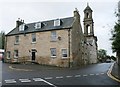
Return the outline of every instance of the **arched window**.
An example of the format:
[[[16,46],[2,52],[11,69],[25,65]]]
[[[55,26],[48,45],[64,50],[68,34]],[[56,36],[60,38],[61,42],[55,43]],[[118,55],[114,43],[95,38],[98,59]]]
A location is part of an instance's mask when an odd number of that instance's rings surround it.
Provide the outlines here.
[[[90,35],[90,25],[88,25],[86,26],[87,32],[87,34]]]
[[[89,18],[89,13],[86,14],[87,18]]]

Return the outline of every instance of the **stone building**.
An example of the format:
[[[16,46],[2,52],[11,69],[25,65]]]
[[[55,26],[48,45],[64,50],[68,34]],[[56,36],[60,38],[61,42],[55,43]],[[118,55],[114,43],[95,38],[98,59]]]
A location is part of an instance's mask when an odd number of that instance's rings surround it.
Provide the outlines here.
[[[92,12],[93,12],[91,8],[89,6],[88,4],[84,11],[84,22],[83,20],[84,24],[83,23],[84,27],[84,31],[85,39],[87,43],[87,49],[88,47],[87,52],[88,50],[87,54],[88,52],[88,57],[89,59],[88,60],[90,64],[93,63],[97,63],[98,62],[97,55],[97,48],[98,50],[97,42],[97,38],[94,34],[94,24],[92,16]]]
[[[62,67],[68,67],[81,66],[85,65],[89,63],[96,63],[95,59],[96,55],[95,53],[92,55],[88,52],[96,52],[97,47],[95,47],[97,43],[96,42],[97,40],[95,36],[94,35],[93,26],[92,11],[86,13],[87,10],[89,11],[89,9],[87,9],[90,6],[86,6],[86,10],[84,10],[85,15],[84,22],[84,33],[83,33],[80,21],[80,15],[77,9],[73,12],[74,16],[72,17],[57,19],[45,21],[42,21],[33,23],[25,24],[23,20],[18,19],[16,22],[16,27],[6,35],[6,44],[5,49],[6,53],[5,62],[18,62],[22,63],[29,62],[36,62],[40,64],[57,66]],[[90,26],[90,35],[86,32],[88,32],[88,26]],[[90,44],[94,45],[91,47],[89,46],[91,41],[94,41]],[[89,16],[88,19],[86,17]]]

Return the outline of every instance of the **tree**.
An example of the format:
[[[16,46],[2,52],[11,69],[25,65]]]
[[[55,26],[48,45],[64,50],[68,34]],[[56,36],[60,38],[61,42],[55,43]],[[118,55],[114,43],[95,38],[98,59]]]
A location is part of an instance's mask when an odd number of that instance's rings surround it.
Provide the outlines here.
[[[5,41],[5,32],[3,31],[1,31],[0,36],[0,49],[4,49]]]
[[[116,23],[114,27],[114,30],[112,32],[112,38],[109,40],[112,40],[112,48],[113,52],[116,52],[116,56],[118,57],[118,63],[120,66],[120,24],[118,23]]]
[[[107,51],[103,49],[99,49],[101,50],[98,50],[98,60],[101,62],[105,62],[106,61]]]
[[[116,61],[116,57],[112,56],[111,55],[111,59],[115,61]]]

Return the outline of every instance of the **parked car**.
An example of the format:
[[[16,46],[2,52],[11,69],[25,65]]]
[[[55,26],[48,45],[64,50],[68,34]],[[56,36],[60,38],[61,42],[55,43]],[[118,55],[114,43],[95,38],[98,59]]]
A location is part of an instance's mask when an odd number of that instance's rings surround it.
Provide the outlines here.
[[[106,63],[110,63],[111,61],[112,60],[108,59],[107,58]]]
[[[2,49],[0,49],[0,61],[4,61],[4,50]]]

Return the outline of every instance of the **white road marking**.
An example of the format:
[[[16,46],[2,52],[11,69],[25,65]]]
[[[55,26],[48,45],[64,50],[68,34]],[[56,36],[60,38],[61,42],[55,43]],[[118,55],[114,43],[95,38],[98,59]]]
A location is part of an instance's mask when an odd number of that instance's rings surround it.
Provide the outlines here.
[[[33,78],[34,81],[43,81],[43,79],[39,78]]]
[[[82,75],[75,75],[75,77],[80,77]]]
[[[43,81],[44,82],[54,87],[58,87],[53,84],[47,81],[42,79]]]
[[[98,75],[99,75],[99,73],[95,74]]]
[[[73,77],[71,76],[65,76],[68,78]]]
[[[4,81],[7,83],[16,83],[15,79],[9,79]]]
[[[88,75],[84,75],[82,76],[86,76]]]
[[[58,76],[60,77],[55,77],[58,78],[63,78],[63,76]]]
[[[47,78],[43,78],[46,79],[53,79],[53,77],[45,77]]]
[[[27,79],[18,79],[22,82],[31,82],[31,80]]]
[[[95,74],[91,74],[89,75],[93,75]]]
[[[106,73],[102,73],[100,74],[104,74]]]

